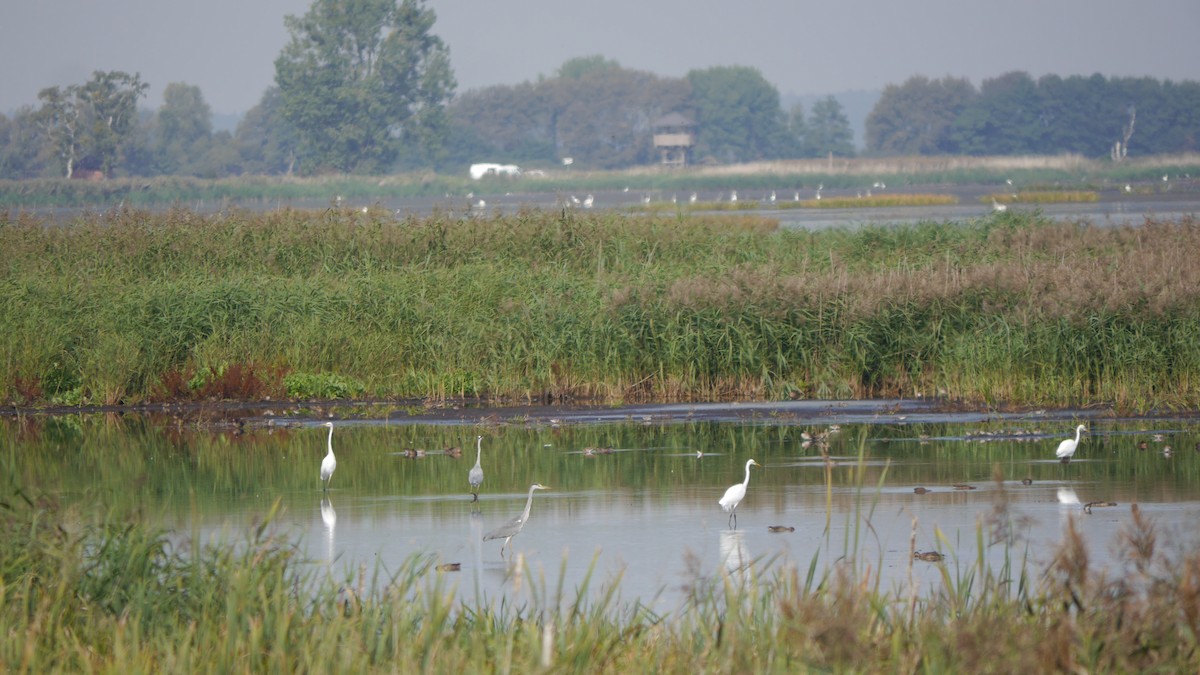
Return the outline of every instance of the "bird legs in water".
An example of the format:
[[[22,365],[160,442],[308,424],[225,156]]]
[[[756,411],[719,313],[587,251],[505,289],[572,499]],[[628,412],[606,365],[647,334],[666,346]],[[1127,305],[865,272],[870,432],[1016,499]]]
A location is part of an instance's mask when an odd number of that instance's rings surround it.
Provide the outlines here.
[[[471,493],[473,498],[472,503],[478,502],[479,498],[478,499],[478,494],[477,492],[473,492]]]
[[[737,525],[736,510],[731,511],[727,525],[729,525],[732,529],[736,529]]]

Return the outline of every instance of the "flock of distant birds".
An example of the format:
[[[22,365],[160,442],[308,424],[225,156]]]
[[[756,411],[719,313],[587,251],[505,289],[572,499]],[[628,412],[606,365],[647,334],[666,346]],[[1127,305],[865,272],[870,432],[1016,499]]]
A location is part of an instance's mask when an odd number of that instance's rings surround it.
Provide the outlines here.
[[[511,550],[511,540],[522,530],[530,515],[534,492],[551,488],[534,482],[529,488],[525,505],[521,513],[483,536],[483,541],[504,539],[500,552],[503,559],[505,547]],[[718,502],[723,511],[729,514],[727,525],[733,529],[737,527],[737,508],[746,496],[751,476],[751,467],[761,465],[753,459],[748,459],[744,467],[744,480],[729,487]],[[332,443],[334,424],[326,421],[323,426],[328,428],[327,453],[320,464],[320,476],[324,492],[328,491],[329,484],[336,469],[337,463]],[[468,473],[468,483],[473,503],[478,501],[480,488],[484,480],[484,474],[481,463],[483,435],[478,435],[476,445],[476,462]],[[1061,440],[1055,451],[1055,456],[1064,464],[1069,463],[1076,452],[1082,439],[1082,434],[1088,430],[1084,424],[1076,426],[1074,437]],[[823,455],[830,436],[841,429],[836,425],[832,425],[827,430],[813,433],[802,432],[803,448],[815,444],[822,449]],[[935,552],[917,553],[913,557],[924,560],[941,560],[941,554]],[[584,448],[583,455],[610,454],[613,450],[602,448]],[[793,532],[795,527],[777,525],[768,526],[769,532]],[[1084,507],[1089,513],[1094,506],[1113,506],[1112,502],[1091,502]],[[973,486],[965,484],[953,485],[954,490],[974,490]],[[918,486],[914,491],[919,496],[933,491]],[[1163,455],[1169,457],[1172,451],[1169,446],[1163,446]],[[1032,482],[1032,478],[1025,478],[1022,483],[1029,486]],[[1155,441],[1162,441],[1162,435],[1155,435]],[[1138,447],[1144,450],[1147,446],[1143,441]],[[452,455],[461,457],[461,449]],[[703,451],[697,451],[697,457],[703,457]]]

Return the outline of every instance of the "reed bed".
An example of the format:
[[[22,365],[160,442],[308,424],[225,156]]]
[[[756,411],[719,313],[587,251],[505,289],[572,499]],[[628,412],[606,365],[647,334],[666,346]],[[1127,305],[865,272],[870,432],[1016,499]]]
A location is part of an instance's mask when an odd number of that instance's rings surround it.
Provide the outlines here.
[[[1096,202],[1099,198],[1098,192],[1092,191],[1063,190],[1039,190],[1035,191],[1020,191],[1013,193],[994,193],[982,196],[979,201],[986,204],[994,201],[1004,203],[1031,203],[1035,204],[1052,203],[1073,203]]]
[[[779,230],[769,218],[736,214],[633,216],[627,214],[529,211],[503,217],[448,212],[398,219],[388,211],[324,210],[204,215],[182,209],[158,214],[124,208],[55,226],[25,214],[0,220],[0,332],[0,400],[19,405],[115,404],[193,398],[331,397],[432,398],[486,397],[507,400],[716,400],[797,397],[943,396],[973,404],[1086,405],[1104,403],[1132,410],[1196,405],[1200,400],[1200,225],[1193,217],[1118,228],[1049,221],[1034,213],[1010,213],[967,222],[863,227],[815,232]]]
[[[696,576],[682,606],[662,614],[621,600],[619,579],[588,578],[573,590],[533,573],[519,554],[512,564],[514,598],[456,602],[446,588],[456,580],[435,558],[413,557],[394,569],[328,571],[298,557],[292,544],[273,535],[276,504],[236,543],[204,543],[110,513],[90,516],[8,482],[0,514],[0,664],[6,672],[283,672],[310,671],[397,672],[792,672],[813,670],[847,672],[1195,672],[1200,666],[1200,554],[1193,545],[1166,545],[1153,522],[1133,507],[1111,575],[1090,565],[1079,526],[1071,518],[1047,569],[1032,569],[1011,532],[1002,494],[991,521],[979,524],[975,546],[1011,550],[1002,566],[956,563],[952,549],[937,563],[910,559],[910,565],[937,565],[941,586],[882,588],[871,561],[859,559],[857,537],[825,546],[826,563],[815,558],[806,569],[757,561],[736,570]],[[850,518],[869,524],[869,488]]]
[[[956,196],[944,194],[894,193],[890,194],[849,197],[823,197],[825,198],[782,202],[778,208],[865,208],[888,207],[933,206],[953,205],[959,203]]]

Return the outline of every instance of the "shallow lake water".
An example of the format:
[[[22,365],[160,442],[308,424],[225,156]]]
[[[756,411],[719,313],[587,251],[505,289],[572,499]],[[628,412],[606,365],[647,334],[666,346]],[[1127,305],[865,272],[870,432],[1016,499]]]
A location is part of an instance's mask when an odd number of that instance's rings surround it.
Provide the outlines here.
[[[1153,520],[1167,546],[1195,546],[1194,523],[1200,515],[1200,426],[1194,417],[1125,419],[1080,412],[1036,412],[1023,414],[941,413],[918,402],[870,401],[452,411],[434,414],[402,409],[257,410],[239,421],[198,424],[162,415],[45,416],[0,419],[2,453],[18,481],[73,504],[135,513],[188,539],[239,541],[279,502],[272,531],[292,542],[318,572],[352,584],[360,571],[394,573],[415,555],[461,567],[443,578],[462,600],[522,599],[540,587],[574,589],[591,574],[592,588],[617,580],[623,603],[642,602],[666,611],[679,605],[690,588],[728,572],[746,576],[794,566],[804,574],[815,559],[818,573],[851,560],[855,570],[877,576],[883,589],[906,588],[910,579],[927,592],[942,586],[940,565],[912,559],[912,549],[942,551],[952,576],[967,572],[981,555],[996,569],[1009,558],[1040,575],[1055,554],[1069,518],[1076,520],[1095,565],[1120,573],[1118,546],[1134,503]],[[530,518],[503,559],[500,540],[482,541],[482,535],[521,512],[534,481],[553,489],[535,494]],[[757,460],[734,529],[717,502],[728,486],[743,481],[746,460]],[[333,445],[339,464],[326,493],[317,472],[326,450],[329,414],[334,416]],[[1061,464],[1053,451],[1079,422],[1089,427],[1073,462]],[[466,482],[481,434],[484,478],[478,503],[472,501]],[[824,444],[805,441],[834,425]]]

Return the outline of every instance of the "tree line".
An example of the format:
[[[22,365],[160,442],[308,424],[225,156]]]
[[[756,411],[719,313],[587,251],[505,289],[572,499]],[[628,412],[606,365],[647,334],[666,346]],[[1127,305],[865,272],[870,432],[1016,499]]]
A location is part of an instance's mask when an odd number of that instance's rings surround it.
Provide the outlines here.
[[[804,110],[799,104],[784,111],[778,90],[753,67],[721,66],[694,70],[679,79],[632,70],[600,55],[569,59],[554,74],[516,85],[500,85],[458,94],[447,47],[433,32],[436,16],[421,0],[315,0],[305,16],[284,18],[291,38],[275,61],[275,82],[232,132],[213,130],[211,110],[196,85],[169,83],[157,110],[138,108],[149,86],[135,73],[97,71],[87,83],[47,87],[37,102],[0,119],[0,179],[180,175],[213,178],[244,174],[383,173],[418,169],[460,173],[472,162],[500,160],[537,166],[557,164],[567,157],[582,168],[608,169],[655,163],[654,122],[669,112],[681,113],[696,123],[692,162],[723,163],[855,154],[851,127],[840,103],[831,95]],[[984,81],[977,90],[966,78],[914,76],[901,85],[887,85],[866,122],[866,153],[870,155],[943,154],[997,155],[1075,153],[1114,158],[1195,150],[1200,132],[1200,84],[1140,78],[1032,76],[1017,71]]]
[[[1189,152],[1200,148],[1200,83],[1161,81],[1151,78],[1046,75],[1036,80],[1026,72],[1016,71],[984,80],[978,90],[965,78],[945,77],[938,80],[916,75],[900,85],[888,85],[866,120],[866,146],[869,153],[879,155],[933,154],[1000,155],[1077,153],[1087,157],[1110,157],[1117,162],[1129,156]]]

